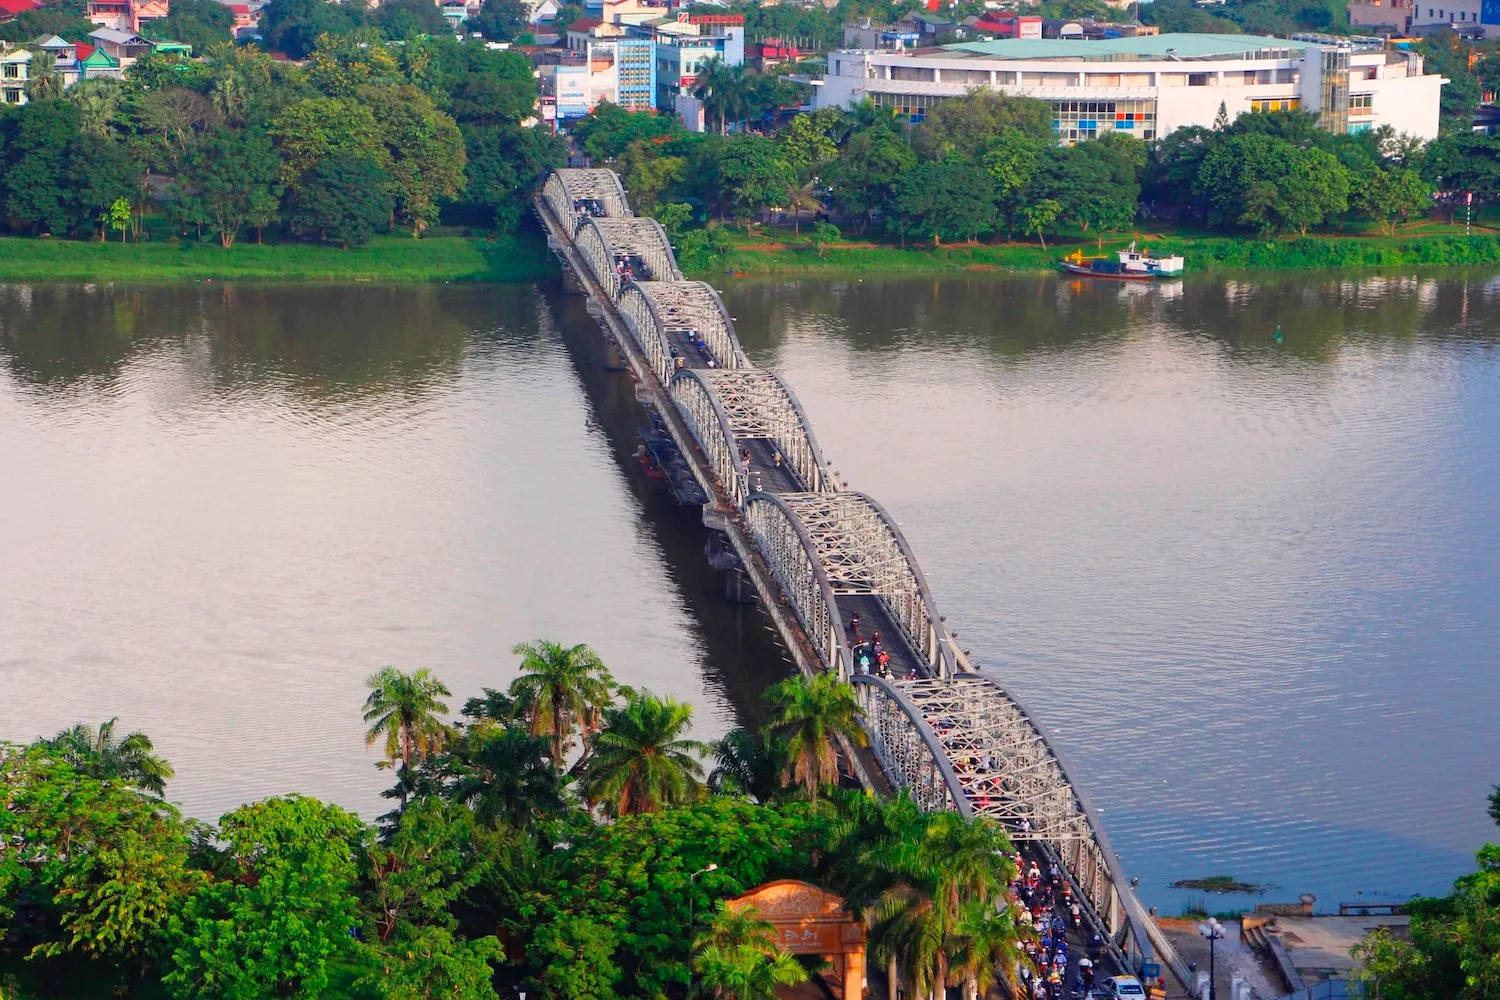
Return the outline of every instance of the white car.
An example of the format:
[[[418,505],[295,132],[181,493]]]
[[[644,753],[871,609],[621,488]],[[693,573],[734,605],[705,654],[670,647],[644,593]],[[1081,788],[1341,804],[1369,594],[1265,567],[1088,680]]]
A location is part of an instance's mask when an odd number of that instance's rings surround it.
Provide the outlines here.
[[[1123,1000],[1143,1000],[1146,994],[1141,982],[1134,976],[1116,976],[1103,981],[1100,996],[1114,1000],[1119,997]]]

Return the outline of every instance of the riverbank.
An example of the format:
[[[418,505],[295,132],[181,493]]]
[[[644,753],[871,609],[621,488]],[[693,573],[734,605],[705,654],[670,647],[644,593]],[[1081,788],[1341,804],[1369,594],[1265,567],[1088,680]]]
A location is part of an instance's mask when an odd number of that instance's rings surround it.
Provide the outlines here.
[[[748,276],[954,273],[966,271],[1040,272],[1056,270],[1058,259],[1076,249],[1089,254],[1100,253],[1094,241],[1051,244],[1045,248],[1036,244],[914,245],[903,247],[873,242],[839,241],[817,247],[806,237],[771,239],[735,234],[722,241],[719,254],[702,254],[690,263],[695,274]],[[1314,236],[1269,240],[1222,237],[1182,237],[1142,233],[1140,243],[1152,253],[1183,255],[1188,274],[1244,270],[1288,270],[1406,266],[1464,266],[1500,264],[1500,236],[1489,234],[1472,236],[1429,234],[1386,236]],[[1102,253],[1110,253],[1130,242],[1127,238],[1106,238]]]
[[[365,246],[347,250],[313,244],[269,244],[239,243],[226,250],[215,243],[154,241],[139,243],[97,242],[26,238],[0,238],[0,280],[123,281],[143,282],[201,280],[272,281],[491,282],[525,282],[557,275],[557,266],[544,241],[535,234],[526,233],[499,238],[434,237],[417,240],[395,236],[378,238]]]

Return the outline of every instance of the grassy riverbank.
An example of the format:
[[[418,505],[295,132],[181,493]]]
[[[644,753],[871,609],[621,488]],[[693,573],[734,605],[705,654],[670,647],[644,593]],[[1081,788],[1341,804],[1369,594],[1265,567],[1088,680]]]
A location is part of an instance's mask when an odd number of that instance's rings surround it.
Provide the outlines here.
[[[758,276],[934,273],[972,271],[1054,271],[1058,259],[1075,249],[1098,254],[1095,240],[1069,240],[1043,248],[1035,243],[927,245],[902,247],[885,243],[842,240],[816,248],[808,237],[777,232],[772,234],[732,234],[721,241],[722,252],[693,262],[699,274]],[[1464,266],[1500,264],[1500,235],[1490,232],[1465,237],[1460,226],[1455,234],[1437,226],[1393,237],[1372,235],[1318,235],[1267,240],[1244,237],[1189,236],[1177,233],[1141,233],[1141,243],[1153,253],[1183,255],[1189,274],[1236,270],[1295,270],[1321,268],[1366,268],[1400,266]],[[1107,254],[1129,242],[1129,236],[1112,236],[1103,242]]]
[[[153,241],[140,243],[96,242],[23,238],[0,238],[0,281],[27,280],[111,281],[249,280],[254,281],[509,282],[528,281],[557,274],[556,264],[542,239],[532,233],[500,238],[435,237],[418,240],[402,237],[381,237],[363,247],[347,250],[318,245],[240,243],[226,250],[214,243]]]

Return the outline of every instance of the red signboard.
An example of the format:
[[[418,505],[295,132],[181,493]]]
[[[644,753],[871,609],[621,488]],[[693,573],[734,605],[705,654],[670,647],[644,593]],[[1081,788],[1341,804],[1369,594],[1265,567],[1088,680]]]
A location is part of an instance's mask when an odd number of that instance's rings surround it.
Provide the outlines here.
[[[745,16],[741,14],[683,14],[679,16],[679,22],[701,25],[743,26],[745,22]]]

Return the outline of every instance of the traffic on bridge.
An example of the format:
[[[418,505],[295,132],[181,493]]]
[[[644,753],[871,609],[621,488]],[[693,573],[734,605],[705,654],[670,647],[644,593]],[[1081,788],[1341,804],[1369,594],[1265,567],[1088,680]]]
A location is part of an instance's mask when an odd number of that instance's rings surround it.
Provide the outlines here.
[[[616,174],[606,169],[561,169],[550,175],[537,202],[538,213],[573,288],[591,297],[591,310],[616,342],[640,382],[637,394],[671,434],[708,498],[704,521],[727,534],[800,667],[831,672],[854,685],[875,759],[889,784],[907,790],[922,807],[996,819],[1023,850],[1023,863],[1056,876],[1056,893],[1046,903],[1064,923],[1058,934],[1073,942],[1066,972],[1076,978],[1090,942],[1101,955],[1101,969],[1137,973],[1167,968],[1182,981],[1187,971],[1133,894],[1094,810],[1033,715],[958,646],[898,525],[873,497],[850,488],[829,468],[796,393],[779,375],[750,364],[718,293],[705,283],[683,279],[666,233],[655,220],[634,216]]]

